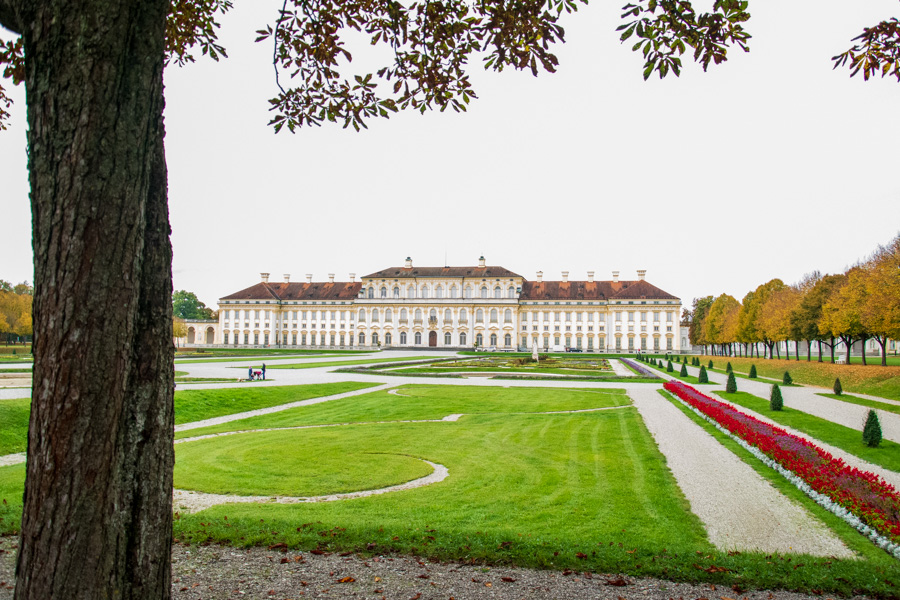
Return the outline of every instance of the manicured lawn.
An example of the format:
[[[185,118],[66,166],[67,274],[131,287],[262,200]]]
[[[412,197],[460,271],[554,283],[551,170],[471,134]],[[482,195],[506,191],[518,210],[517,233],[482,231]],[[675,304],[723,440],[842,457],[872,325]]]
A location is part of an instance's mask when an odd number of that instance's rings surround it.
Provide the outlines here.
[[[371,439],[371,430],[365,427],[348,427],[299,431],[295,430],[259,432],[206,439],[177,446],[175,484],[177,488],[223,494],[313,496],[381,488],[402,483],[428,475],[433,469],[427,464],[414,458],[384,451],[384,439]],[[273,461],[273,453],[279,458]]]
[[[380,391],[287,410],[272,414],[249,418],[213,426],[177,433],[176,438],[191,437],[213,433],[270,427],[289,427],[338,423],[366,423],[425,419],[436,420],[455,413],[465,415],[518,412],[527,413],[622,406],[630,404],[630,399],[620,390],[582,390],[547,388],[509,388],[469,386],[409,385],[396,390],[398,394]]]
[[[0,400],[0,455],[23,452],[27,449],[27,433],[30,411],[31,399],[18,399]]]
[[[348,366],[366,364],[393,363],[440,358],[436,356],[408,356],[410,357],[380,358],[363,359],[357,360],[335,361],[296,363],[267,365],[267,369],[303,369],[327,367],[342,366]],[[253,367],[257,369],[261,368],[261,362],[259,366]],[[246,369],[248,367],[233,367]]]
[[[900,472],[900,445],[884,439],[878,448],[870,448],[863,443],[861,431],[849,428],[786,406],[782,411],[770,411],[769,400],[744,392],[727,393],[723,391],[715,392],[724,399],[737,405],[745,407],[767,417],[780,424],[798,430],[826,443],[833,445],[864,460],[891,470]]]
[[[186,423],[304,400],[311,398],[333,395],[379,385],[375,383],[341,382],[340,383],[248,388],[249,387],[199,390],[178,390],[175,394],[175,424]]]
[[[707,357],[701,357],[701,364],[705,365],[712,359],[716,367],[724,367],[729,360],[736,372],[748,373],[751,365],[756,364],[758,375],[781,381],[785,371],[790,372],[793,381],[798,384],[813,385],[832,389],[835,378],[840,378],[843,390],[847,392],[868,394],[896,400],[900,400],[900,366],[860,365],[855,364],[845,365],[800,361],[735,357]]]
[[[817,395],[863,406],[897,414],[900,414],[900,406],[883,402],[875,401],[846,394],[838,395],[831,393],[821,393]]]

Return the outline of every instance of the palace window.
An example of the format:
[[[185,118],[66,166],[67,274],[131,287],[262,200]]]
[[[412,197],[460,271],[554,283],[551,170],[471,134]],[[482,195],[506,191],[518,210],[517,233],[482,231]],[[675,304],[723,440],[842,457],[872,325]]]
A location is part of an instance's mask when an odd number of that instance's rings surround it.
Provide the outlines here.
[[[229,342],[229,333],[224,333],[223,342],[224,344],[228,344]]]
[[[416,332],[415,335],[415,344],[417,345],[421,345],[422,341],[422,336],[421,332]]]
[[[414,315],[414,322],[417,324],[421,324],[422,318],[422,313],[421,309],[416,308]]]
[[[258,333],[254,333],[254,345],[259,345],[259,335]]]
[[[393,319],[392,309],[389,308],[385,310],[385,323],[392,323]]]
[[[400,344],[402,345],[406,345],[407,343],[407,333],[405,332],[401,332],[400,335]]]
[[[654,338],[653,343],[654,350],[658,350],[657,351],[660,349],[659,338]]]
[[[450,324],[452,321],[452,313],[450,309],[445,309],[444,315],[443,319],[445,324]]]
[[[292,335],[292,345],[297,345],[297,335],[298,334],[294,333]]]
[[[560,337],[561,336],[557,335],[555,336],[554,337],[554,344],[556,345],[560,345]]]
[[[421,292],[420,296],[423,298],[428,298],[429,296],[429,289],[427,285],[425,285],[421,288]]]
[[[466,324],[467,322],[467,313],[466,309],[462,309],[460,310],[459,319],[459,323],[462,324]]]
[[[408,322],[408,316],[407,309],[403,308],[402,310],[401,308],[400,319],[400,324],[404,324]]]
[[[476,310],[476,315],[475,319],[476,323],[483,323],[484,321],[484,315],[483,310],[479,308],[479,309]]]
[[[335,346],[336,339],[336,335],[335,334],[331,334],[330,337],[330,344],[331,346]]]
[[[369,287],[367,291],[367,297],[370,299],[374,298],[374,288],[370,287]]]
[[[490,322],[493,323],[497,323],[498,321],[498,313],[497,309],[491,309],[490,314]]]
[[[359,333],[359,345],[365,345],[365,334],[363,333]],[[315,337],[313,334],[312,338],[314,344]]]
[[[491,346],[496,346],[497,344],[497,335],[495,334],[491,334],[490,337],[490,342]]]
[[[666,346],[667,350],[673,350],[673,342],[672,338],[667,338],[666,342]]]
[[[512,298],[511,299],[516,297],[515,292],[515,287],[511,285],[508,289],[508,298]]]
[[[366,314],[364,309],[360,309],[359,312],[358,318],[359,322],[363,323],[366,322]]]
[[[481,333],[477,333],[479,334],[476,334],[476,345],[480,347],[483,346],[483,336]]]
[[[458,290],[457,286],[455,284],[451,286],[450,291],[450,298],[454,298],[453,299],[457,298]]]
[[[304,345],[304,347],[307,343],[307,334],[303,333],[302,335],[301,333],[301,345]]]
[[[502,290],[500,286],[495,286],[494,291],[494,298],[497,299],[502,298]]]
[[[511,346],[511,339],[512,339],[510,334],[505,334],[504,339],[504,343],[505,347],[507,347]]]
[[[372,310],[372,322],[375,323],[379,322],[379,310],[376,308]]]
[[[435,289],[435,297],[438,298],[443,298],[443,287],[439,284]]]
[[[399,287],[395,286],[393,289],[393,298],[398,299],[400,298],[400,291]]]
[[[504,315],[504,322],[507,323],[511,323],[512,321],[512,313],[511,309],[506,309]]]
[[[451,335],[449,332],[445,332],[444,337],[444,345],[448,346],[451,345]]]
[[[472,290],[471,286],[466,286],[465,291],[465,298],[471,299],[472,297]]]
[[[486,286],[482,286],[481,289],[481,298],[485,299],[488,298],[488,289]]]
[[[465,332],[461,332],[459,337],[460,345],[465,346],[467,337]]]
[[[567,336],[569,335],[565,336],[565,346],[567,347],[571,347],[571,336]]]
[[[372,345],[378,346],[379,344],[379,337],[377,332],[376,332],[372,334]]]
[[[380,289],[380,297],[383,298],[387,298],[387,290],[383,285]]]
[[[410,285],[407,289],[407,298],[415,298],[415,290],[414,286]]]

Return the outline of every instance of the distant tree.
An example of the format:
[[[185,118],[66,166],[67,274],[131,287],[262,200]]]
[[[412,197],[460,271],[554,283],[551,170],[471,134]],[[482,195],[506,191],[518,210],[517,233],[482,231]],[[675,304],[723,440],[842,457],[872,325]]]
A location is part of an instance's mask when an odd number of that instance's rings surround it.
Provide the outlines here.
[[[772,280],[766,284],[763,292],[760,312],[757,325],[763,336],[768,343],[771,359],[773,347],[777,355],[781,359],[779,342],[788,341],[791,336],[791,325],[790,316],[800,298],[799,294],[794,288],[785,285],[779,280]]]
[[[714,301],[713,295],[700,298],[694,298],[691,313],[691,321],[689,331],[689,339],[691,344],[695,346],[706,346],[709,342],[706,340],[704,332],[704,322],[711,306]]]
[[[713,361],[711,360],[709,360],[707,368],[709,369],[713,369],[714,367]]]
[[[13,287],[11,283],[5,280],[0,279],[0,292],[11,292],[13,291]]]
[[[833,386],[833,390],[834,394],[839,396],[842,395],[843,389],[842,391],[842,386],[839,378],[836,378],[834,383]]]
[[[22,295],[33,296],[34,292],[33,286],[27,281],[14,285],[13,292],[18,295]]]
[[[729,373],[733,371],[733,368],[731,363],[729,362],[727,362],[725,371]]]
[[[783,376],[783,385],[787,386],[792,385],[793,382],[790,373],[786,370]]]
[[[733,371],[728,371],[728,378],[726,384],[726,393],[736,393],[737,389],[736,379]]]
[[[181,319],[210,319],[214,318],[214,311],[206,307],[204,303],[200,301],[194,293],[181,290],[173,292],[172,298],[173,312],[174,317]]]
[[[718,347],[722,355],[730,354],[729,348],[736,340],[738,320],[740,305],[733,297],[727,294],[721,294],[711,304],[703,323],[703,339],[712,345]]]
[[[173,336],[176,340],[186,338],[188,334],[188,329],[183,319],[177,318],[173,318]]]
[[[781,411],[783,408],[783,400],[781,392],[778,384],[773,384],[770,396],[770,409],[774,411]]]
[[[865,444],[869,447],[878,447],[882,439],[882,432],[879,420],[876,411],[870,409],[868,412],[866,421],[863,430],[862,437]]]
[[[823,325],[833,336],[839,338],[845,345],[846,361],[849,365],[853,342],[858,340],[864,342],[869,337],[862,320],[862,314],[864,310],[865,296],[864,283],[858,273],[860,266],[855,266],[842,276],[823,308]],[[865,356],[863,360],[865,365]]]
[[[863,327],[869,335],[878,342],[881,348],[881,365],[886,367],[886,345],[888,339],[900,339],[900,234],[886,246],[880,246],[866,263],[856,272],[851,274],[851,278],[857,277],[861,279],[863,301],[861,305],[860,318]],[[860,285],[851,281],[850,285]]]
[[[704,366],[700,366],[700,371],[698,377],[698,383],[704,384],[709,382],[706,368]]]
[[[791,314],[791,328],[797,338],[805,340],[810,348],[813,341],[817,341],[818,353],[818,362],[822,362],[822,345],[829,347],[831,354],[831,362],[834,362],[834,355],[835,337],[822,328],[823,308],[833,292],[836,286],[841,280],[843,276],[825,275],[816,279],[811,288],[806,291],[796,308]],[[811,352],[808,352],[808,361],[810,358]]]
[[[755,366],[756,365],[751,365],[749,372],[749,378],[753,379],[757,378],[757,370]]]

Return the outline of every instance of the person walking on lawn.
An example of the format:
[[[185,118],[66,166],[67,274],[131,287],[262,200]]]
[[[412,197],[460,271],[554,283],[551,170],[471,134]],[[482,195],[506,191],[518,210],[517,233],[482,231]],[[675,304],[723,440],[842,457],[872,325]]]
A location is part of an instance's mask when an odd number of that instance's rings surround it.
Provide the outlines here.
[[[265,381],[266,377],[266,367],[265,363],[263,363],[261,368],[262,374],[262,380]]]

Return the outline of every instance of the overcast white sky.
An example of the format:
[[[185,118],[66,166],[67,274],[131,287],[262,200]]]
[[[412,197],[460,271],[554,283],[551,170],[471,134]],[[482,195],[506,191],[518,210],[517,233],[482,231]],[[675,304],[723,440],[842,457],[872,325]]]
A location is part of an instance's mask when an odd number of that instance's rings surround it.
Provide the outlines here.
[[[254,31],[272,22],[280,2],[239,0],[220,31],[231,58],[166,71],[166,122],[175,288],[193,291],[207,304],[257,282],[261,271],[302,281],[307,272],[323,281],[332,272],[341,280],[401,264],[407,255],[420,265],[475,265],[479,254],[532,280],[539,269],[551,280],[567,269],[571,279],[585,279],[587,269],[606,280],[614,269],[633,280],[636,269],[648,269],[647,280],[690,303],[693,297],[726,292],[738,298],[774,276],[793,283],[808,271],[839,272],[900,232],[900,85],[893,78],[866,82],[831,69],[830,57],[846,49],[863,27],[900,13],[897,0],[804,0],[751,3],[751,53],[730,53],[730,60],[706,73],[691,63],[679,79],[642,81],[642,58],[617,41],[621,1],[596,2],[566,19],[567,43],[556,50],[561,64],[558,74],[484,73],[475,62],[477,99],[467,113],[406,114],[373,123],[362,134],[332,126],[275,135],[268,125],[268,99],[275,94],[270,44],[253,44]],[[26,163],[24,92],[17,88],[12,128],[0,134],[0,278],[18,282],[33,276]],[[365,48],[356,54],[356,69],[368,65]]]

